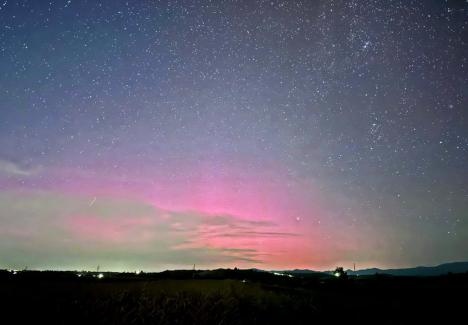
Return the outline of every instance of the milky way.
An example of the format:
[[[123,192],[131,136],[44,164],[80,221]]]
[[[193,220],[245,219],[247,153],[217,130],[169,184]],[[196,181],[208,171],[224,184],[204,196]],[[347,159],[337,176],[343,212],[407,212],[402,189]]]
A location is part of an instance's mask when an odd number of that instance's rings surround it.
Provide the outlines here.
[[[0,2],[0,268],[94,269],[99,263],[102,269],[119,270],[212,267],[304,268],[323,269],[340,265],[399,267],[468,259],[468,97],[468,5],[467,1],[199,1],[5,1]]]

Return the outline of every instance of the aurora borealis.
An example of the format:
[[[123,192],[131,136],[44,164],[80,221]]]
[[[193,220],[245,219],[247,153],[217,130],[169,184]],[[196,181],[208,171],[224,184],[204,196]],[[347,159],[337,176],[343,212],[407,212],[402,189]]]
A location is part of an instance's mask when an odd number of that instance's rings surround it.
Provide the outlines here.
[[[464,1],[145,1],[7,1],[0,2],[0,268],[76,269],[155,270],[175,268],[254,267],[266,269],[297,268],[325,269],[340,265],[347,267],[398,267],[468,260],[468,99],[468,3]]]

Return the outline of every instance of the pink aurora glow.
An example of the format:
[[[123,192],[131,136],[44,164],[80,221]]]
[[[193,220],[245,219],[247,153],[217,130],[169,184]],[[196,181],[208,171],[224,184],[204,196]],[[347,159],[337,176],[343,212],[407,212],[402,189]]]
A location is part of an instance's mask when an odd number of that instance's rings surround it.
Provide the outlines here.
[[[69,196],[87,199],[90,207],[104,199],[139,202],[153,207],[154,212],[143,215],[133,215],[130,210],[126,215],[102,217],[92,210],[68,215],[64,226],[76,241],[105,243],[119,247],[144,247],[146,243],[168,240],[155,234],[166,226],[168,235],[182,236],[183,242],[170,247],[175,250],[192,249],[211,249],[229,253],[237,257],[249,257],[252,261],[239,259],[235,264],[242,267],[254,266],[259,263],[273,267],[325,267],[337,260],[343,253],[333,240],[335,233],[331,224],[326,223],[329,211],[318,188],[310,184],[288,175],[278,165],[260,170],[252,170],[239,165],[223,166],[222,172],[211,169],[207,166],[194,166],[177,173],[167,170],[147,169],[132,173],[127,170],[123,173],[94,168],[92,174],[70,169],[50,170],[39,178],[34,179],[34,187],[43,191],[64,193]],[[355,248],[356,242],[347,242],[347,250]],[[185,220],[175,219],[173,214],[184,214]]]

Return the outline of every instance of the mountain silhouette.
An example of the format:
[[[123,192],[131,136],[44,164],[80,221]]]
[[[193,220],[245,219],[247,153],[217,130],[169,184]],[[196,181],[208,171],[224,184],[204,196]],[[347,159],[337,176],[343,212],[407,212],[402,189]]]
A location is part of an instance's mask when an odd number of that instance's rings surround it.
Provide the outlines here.
[[[354,271],[350,269],[346,270],[347,275],[363,276],[368,275],[383,274],[397,276],[434,276],[445,275],[451,273],[464,273],[468,272],[468,262],[453,262],[449,263],[446,263],[435,266],[420,266],[411,268],[391,269],[370,268]],[[293,269],[295,270],[271,271],[272,272],[280,272],[284,274],[290,274],[296,276],[306,276],[322,274],[332,275],[335,271],[318,271],[306,269]]]
[[[453,262],[451,263],[446,263],[435,266],[420,266],[412,268],[390,269],[385,269],[373,268],[354,271],[350,270],[346,270],[349,275],[365,275],[384,274],[398,276],[435,276],[444,275],[450,273],[463,273],[468,272],[468,262]]]

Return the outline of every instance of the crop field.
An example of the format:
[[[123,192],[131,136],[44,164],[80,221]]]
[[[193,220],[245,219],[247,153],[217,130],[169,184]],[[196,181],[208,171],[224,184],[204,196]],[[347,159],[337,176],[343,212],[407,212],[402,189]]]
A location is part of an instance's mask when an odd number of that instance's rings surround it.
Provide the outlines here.
[[[364,279],[348,279],[344,282],[333,279],[282,279],[276,283],[270,279],[245,280],[235,279],[123,279],[116,278],[90,279],[6,277],[1,279],[0,298],[2,317],[19,322],[44,321],[50,324],[291,324],[356,323],[413,324],[438,322],[447,323],[455,320],[457,316],[463,314],[468,286],[468,277],[464,275],[427,278],[401,278],[371,277]]]

